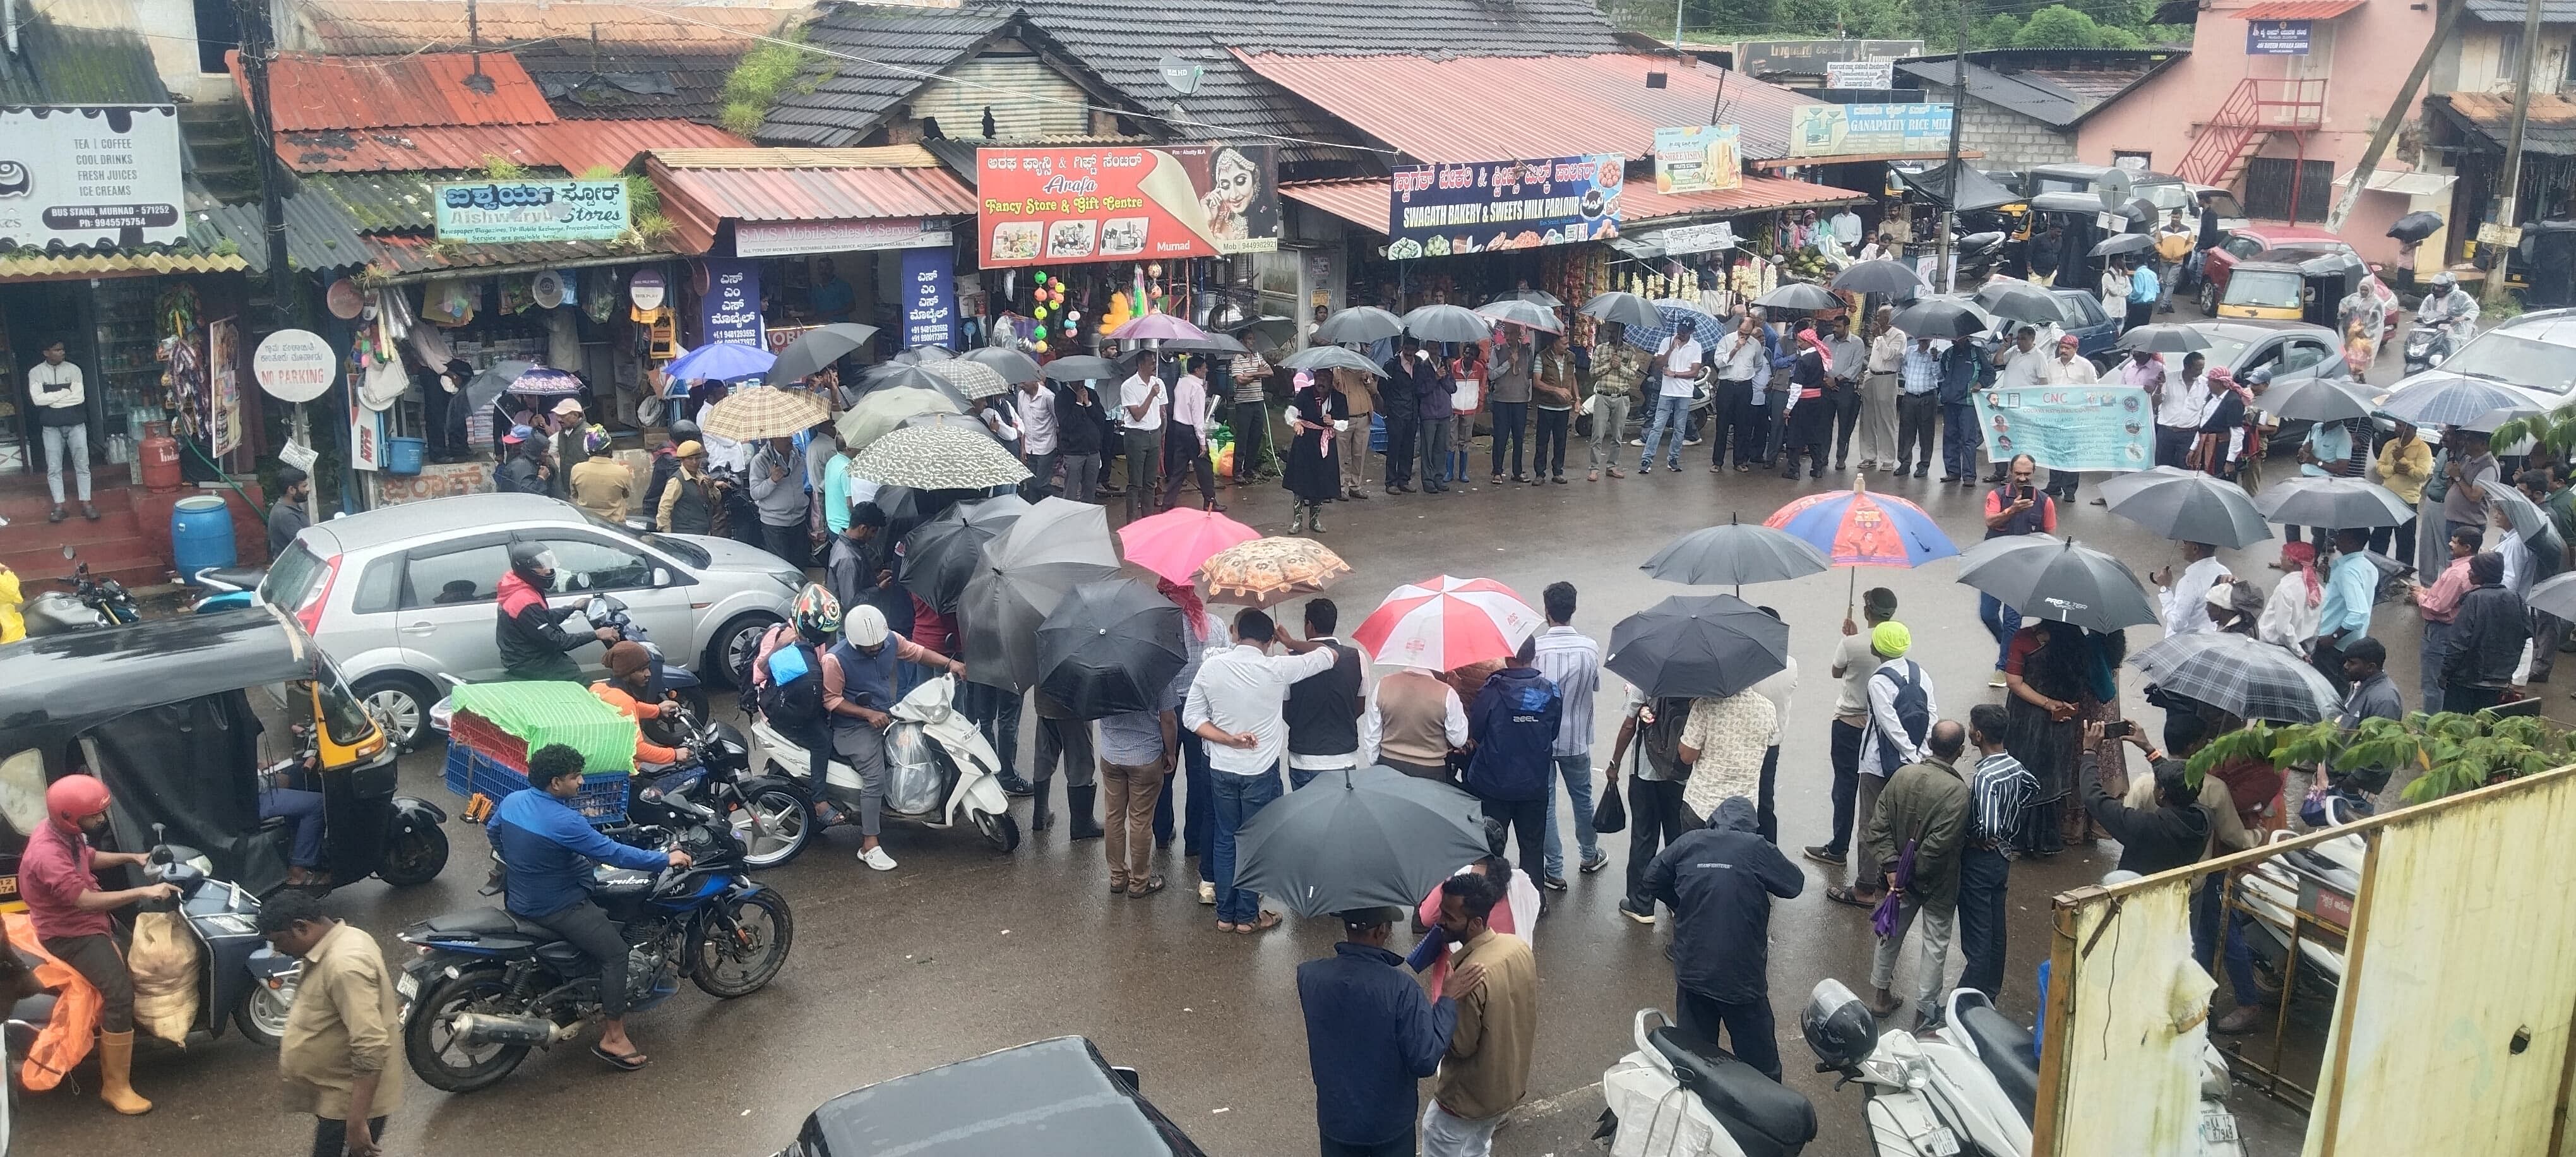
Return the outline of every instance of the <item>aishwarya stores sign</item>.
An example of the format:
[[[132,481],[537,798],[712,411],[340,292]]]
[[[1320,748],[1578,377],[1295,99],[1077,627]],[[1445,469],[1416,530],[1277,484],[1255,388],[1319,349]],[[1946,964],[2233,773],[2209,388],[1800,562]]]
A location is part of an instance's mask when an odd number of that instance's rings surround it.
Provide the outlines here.
[[[1280,234],[1275,150],[1270,146],[1217,145],[1145,145],[979,149],[977,153],[978,223],[985,268],[1061,263],[1173,259],[1275,251]]]

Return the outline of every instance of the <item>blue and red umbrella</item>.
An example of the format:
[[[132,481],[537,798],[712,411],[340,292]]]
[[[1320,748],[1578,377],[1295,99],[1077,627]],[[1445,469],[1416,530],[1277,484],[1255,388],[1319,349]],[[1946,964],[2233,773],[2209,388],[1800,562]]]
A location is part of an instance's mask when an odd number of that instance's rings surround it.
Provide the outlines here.
[[[1834,565],[1897,567],[1908,568],[1960,553],[1927,513],[1914,503],[1857,489],[1810,494],[1787,505],[1765,520],[1764,525],[1786,532],[1819,548]]]

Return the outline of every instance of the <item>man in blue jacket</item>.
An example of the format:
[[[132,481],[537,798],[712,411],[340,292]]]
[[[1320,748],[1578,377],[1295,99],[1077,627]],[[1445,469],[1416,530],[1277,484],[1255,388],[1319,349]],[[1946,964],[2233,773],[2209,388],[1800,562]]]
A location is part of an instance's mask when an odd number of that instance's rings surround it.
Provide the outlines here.
[[[595,862],[645,872],[692,865],[687,853],[650,851],[616,843],[593,828],[568,803],[581,791],[584,768],[581,754],[567,745],[542,746],[529,756],[529,788],[511,793],[499,804],[486,830],[507,871],[505,906],[511,914],[551,930],[598,964],[603,1031],[593,1054],[626,1072],[641,1068],[648,1060],[628,1039],[625,1027],[627,946],[617,926],[591,901],[585,887]]]
[[[1973,403],[1974,393],[1980,386],[1980,372],[1992,372],[1986,351],[1974,339],[1957,339],[1942,355],[1942,382],[1938,395],[1941,407],[1943,465],[1945,473],[1940,482],[1973,486],[1977,484],[1976,455],[1982,441]]]
[[[1553,784],[1553,748],[1563,711],[1562,691],[1535,669],[1535,635],[1483,684],[1468,712],[1471,759],[1463,780],[1465,788],[1478,798],[1490,830],[1503,823],[1515,831],[1519,845],[1518,866],[1534,880],[1543,879],[1545,809]],[[1497,828],[1492,851],[1500,856],[1505,841]]]
[[[1448,1047],[1458,1016],[1453,997],[1475,992],[1483,982],[1482,967],[1470,962],[1453,971],[1444,984],[1447,994],[1433,1003],[1402,966],[1404,959],[1386,947],[1399,909],[1384,907],[1341,912],[1346,935],[1332,957],[1305,962],[1297,968],[1297,982],[1306,1025],[1322,1157],[1414,1157],[1419,1079],[1433,1075]]]
[[[1743,796],[1731,796],[1720,802],[1710,823],[1675,840],[1646,868],[1644,888],[1674,911],[1674,933],[1667,952],[1676,972],[1678,1028],[1715,1045],[1721,1026],[1728,1032],[1727,1046],[1740,1059],[1778,1082],[1782,1075],[1767,984],[1767,927],[1772,897],[1795,898],[1803,891],[1804,874],[1757,832],[1757,808]]]

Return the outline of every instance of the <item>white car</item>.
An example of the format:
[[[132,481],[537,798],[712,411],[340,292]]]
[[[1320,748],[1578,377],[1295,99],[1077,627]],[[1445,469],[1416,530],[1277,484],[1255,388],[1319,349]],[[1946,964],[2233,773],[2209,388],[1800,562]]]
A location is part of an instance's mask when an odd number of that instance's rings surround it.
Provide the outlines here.
[[[328,654],[395,742],[408,749],[428,731],[429,707],[443,695],[439,675],[474,683],[501,677],[495,587],[508,568],[507,549],[514,541],[541,541],[557,558],[553,606],[562,607],[596,592],[613,592],[673,664],[691,665],[706,683],[723,686],[768,626],[785,620],[806,577],[779,557],[729,539],[637,532],[589,515],[567,502],[535,495],[491,493],[415,502],[319,522],[307,528],[271,567],[257,594],[264,603],[294,615]],[[592,645],[571,652],[577,662],[599,669],[603,649]]]

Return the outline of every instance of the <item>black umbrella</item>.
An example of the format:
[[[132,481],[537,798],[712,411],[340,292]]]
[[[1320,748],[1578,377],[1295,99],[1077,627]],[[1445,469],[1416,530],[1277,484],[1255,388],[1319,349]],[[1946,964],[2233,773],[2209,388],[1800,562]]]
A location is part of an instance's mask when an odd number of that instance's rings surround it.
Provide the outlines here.
[[[1292,912],[1305,918],[1362,908],[1395,907],[1410,910],[1434,887],[1489,851],[1480,806],[1472,795],[1443,783],[1377,766],[1332,772],[1264,807],[1238,834],[1235,886],[1274,898]]]
[[[1954,298],[1933,298],[1918,301],[1899,311],[1892,320],[1893,326],[1910,338],[1958,339],[1979,335],[1990,327],[1991,321],[1965,302]]]
[[[1856,263],[1832,278],[1831,288],[1867,294],[1884,294],[1892,296],[1903,296],[1924,291],[1929,288],[1911,264],[1891,259],[1878,259]]]
[[[1205,337],[1194,339],[1171,339],[1163,341],[1160,348],[1168,353],[1205,353],[1232,356],[1249,352],[1249,348],[1241,341],[1231,336],[1217,332],[1210,332]]]
[[[1170,685],[1187,661],[1183,611],[1149,584],[1135,578],[1116,578],[1076,585],[1037,627],[1038,690],[1069,712],[1072,719],[1087,720],[1169,706]]]
[[[1404,314],[1401,320],[1405,331],[1426,342],[1483,342],[1491,337],[1491,323],[1466,307],[1446,304],[1433,304],[1419,307]]]
[[[1042,376],[1048,380],[1063,382],[1122,379],[1128,374],[1115,363],[1107,359],[1090,355],[1076,355],[1058,358],[1045,364],[1042,369]]]
[[[2444,220],[2440,214],[2429,211],[2417,211],[2405,214],[2393,222],[2385,235],[2411,244],[2420,242],[2444,227]]]
[[[953,613],[968,582],[977,574],[985,545],[1008,529],[1032,504],[1014,494],[954,504],[904,537],[901,585],[942,614]],[[885,487],[879,492],[882,500],[888,491],[901,491],[903,496],[944,493],[916,491],[900,487]],[[911,500],[916,508],[920,505],[917,496]]]
[[[2135,573],[2115,556],[2042,533],[1988,539],[1961,553],[1960,583],[1990,594],[2030,618],[2059,620],[2096,631],[2110,631],[2159,621],[2160,616]]]
[[[1610,291],[1597,295],[1585,303],[1577,312],[1607,322],[1615,322],[1629,326],[1652,328],[1664,323],[1653,305],[1639,295],[1622,291]]]
[[[962,404],[967,400],[950,379],[929,369],[926,365],[918,362],[889,362],[869,368],[861,378],[861,394],[897,387],[908,387],[936,390],[957,398]]]
[[[1674,596],[1615,624],[1605,665],[1651,697],[1721,697],[1733,695],[1787,667],[1787,625],[1731,595]]]
[[[1990,282],[1978,291],[1973,300],[1997,317],[2018,321],[2037,323],[2061,323],[2065,317],[2053,296],[2046,290],[2027,282],[1998,279]]]
[[[2161,465],[2146,471],[2115,476],[2101,484],[2100,491],[2109,512],[2124,517],[2167,539],[2238,548],[2272,537],[2269,525],[2241,486],[2203,472]]]
[[[1674,539],[1640,566],[1656,579],[1693,585],[1735,585],[1786,580],[1824,572],[1830,567],[1830,561],[1814,544],[1768,525],[1739,523],[1731,515],[1729,523],[1687,533]]]
[[[2102,257],[2142,251],[2153,247],[2154,243],[2152,236],[2141,233],[2124,233],[2111,236],[2093,246],[2088,252],[2088,257]]]
[[[534,363],[523,360],[502,360],[475,374],[463,385],[463,392],[470,412],[479,412],[488,408],[504,393],[518,376],[531,368]]]
[[[877,331],[876,327],[854,323],[834,323],[818,327],[800,337],[783,351],[764,379],[771,384],[791,383],[812,375],[852,352],[869,345]]]
[[[1813,313],[1841,309],[1845,303],[1831,292],[1822,287],[1810,283],[1791,281],[1780,284],[1773,290],[1754,299],[1753,304],[1775,312]]]
[[[2260,408],[2276,417],[2317,422],[2329,422],[2368,417],[2375,408],[2369,387],[2343,379],[2312,377],[2270,386],[2261,395]]]
[[[967,664],[970,681],[1021,692],[1037,682],[1039,675],[1035,630],[1074,586],[1115,576],[1119,562],[1102,507],[1050,497],[1033,504],[1001,534],[984,545],[979,566],[958,600],[957,621],[962,641],[958,653]]]
[[[1035,360],[1019,350],[988,346],[969,351],[962,355],[960,360],[981,364],[1001,374],[1007,382],[1016,385],[1038,380],[1042,374]]]
[[[2158,323],[2135,327],[2122,334],[2117,343],[2119,348],[2130,351],[2142,350],[2158,353],[2189,353],[2211,349],[2211,344],[2207,336],[2188,323]]]
[[[2293,526],[2316,526],[2340,529],[2397,526],[2416,516],[2416,510],[2387,488],[2364,479],[2323,476],[2302,476],[2283,479],[2266,487],[2254,497],[2257,508],[2268,518]]]

